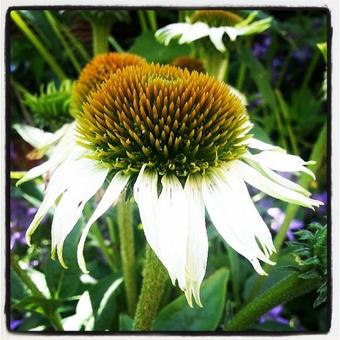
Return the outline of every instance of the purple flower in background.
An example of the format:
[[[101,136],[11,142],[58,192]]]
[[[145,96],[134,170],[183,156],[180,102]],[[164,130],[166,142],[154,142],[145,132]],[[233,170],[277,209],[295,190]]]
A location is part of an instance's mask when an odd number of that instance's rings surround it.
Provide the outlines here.
[[[296,50],[292,52],[292,56],[294,60],[298,61],[299,63],[303,63],[307,60],[311,58],[312,54],[312,51],[310,47],[308,46],[305,47],[297,49]]]
[[[271,79],[274,84],[278,79],[281,67],[283,63],[283,59],[282,56],[277,56],[273,58],[272,63],[272,73],[271,71],[272,79]]]
[[[271,229],[277,232],[280,229],[283,222],[285,218],[285,214],[282,210],[278,208],[272,207],[267,210],[268,216],[269,214],[272,218],[271,225],[270,224]],[[294,240],[294,231],[298,230],[304,227],[304,223],[302,221],[295,219],[293,219],[290,224],[287,232],[287,236],[289,240]]]
[[[11,213],[10,229],[11,231],[10,248],[13,249],[17,243],[22,244],[26,244],[25,237],[25,233],[33,218],[37,210],[36,208],[29,207],[25,202],[17,198],[12,197],[10,201]]]
[[[264,35],[263,39],[259,42],[256,42],[252,47],[252,52],[253,56],[260,59],[264,58],[268,51],[269,47],[271,43],[271,37],[268,35]]]
[[[10,323],[10,330],[14,330],[18,328],[21,325],[22,321],[21,319],[13,319],[15,320],[11,320]]]
[[[275,321],[279,323],[289,325],[289,320],[282,317],[283,308],[282,305],[278,305],[260,317],[259,322],[261,324],[265,323],[267,321]]]
[[[257,93],[254,97],[249,100],[248,107],[248,111],[251,111],[255,109],[263,104],[263,99],[260,93]]]

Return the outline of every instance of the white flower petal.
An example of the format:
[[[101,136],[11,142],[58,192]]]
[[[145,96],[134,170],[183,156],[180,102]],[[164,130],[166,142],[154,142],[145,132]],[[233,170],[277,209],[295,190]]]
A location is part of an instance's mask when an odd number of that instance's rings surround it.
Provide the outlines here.
[[[100,189],[107,175],[109,170],[105,168],[101,168],[97,163],[93,161],[93,166],[88,168],[87,172],[77,178],[62,196],[56,208],[52,224],[52,228],[51,232],[52,236],[52,255],[54,251],[57,246],[57,252],[60,263],[66,268],[67,268],[63,260],[62,252],[64,241],[75,225],[78,221],[81,215],[83,209],[88,200]]]
[[[158,30],[155,34],[156,39],[166,45],[168,45],[172,39],[180,36],[191,28],[191,24],[187,23],[174,23],[176,24],[172,24],[165,26],[165,27]]]
[[[202,194],[202,180],[201,176],[189,175],[184,188],[187,200],[188,206],[187,208],[189,217],[188,228],[187,250],[186,271],[186,288],[185,292],[189,305],[192,306],[192,295],[193,295],[197,304],[202,307],[202,304],[200,299],[199,290],[205,274],[208,254],[208,241],[205,220],[205,209]]]
[[[26,173],[24,177],[17,182],[17,186],[25,182],[33,179],[43,174],[56,168],[59,164],[68,159],[76,159],[86,154],[88,151],[84,148],[77,145],[75,138],[75,125],[71,123],[71,125],[61,139],[54,149],[51,155],[49,160],[31,169]]]
[[[184,31],[182,33],[181,37],[178,42],[180,44],[189,43],[209,35],[209,26],[204,23],[200,22],[196,22],[198,23],[190,24],[186,24],[188,25]]]
[[[257,154],[252,155],[252,159],[257,160],[255,161],[273,170],[287,172],[303,172],[309,174],[315,181],[315,176],[313,172],[309,169],[303,165],[313,164],[313,161],[307,162],[300,158],[300,157],[280,152],[270,151],[263,151]]]
[[[177,177],[173,175],[164,175],[161,180],[162,184],[162,191],[159,197],[157,207],[157,222],[159,246],[160,254],[159,258],[167,269],[174,285],[176,278],[179,286],[183,291],[185,288],[185,270],[187,246],[188,226],[188,212],[186,208],[186,199],[183,187]]]
[[[34,148],[39,149],[43,147],[52,143],[55,141],[55,136],[53,133],[47,132],[38,128],[24,124],[14,124],[13,127],[22,138],[28,143],[34,147]]]
[[[49,182],[47,187],[45,196],[26,233],[26,241],[30,246],[30,240],[32,235],[48,211],[54,204],[56,200],[63,192],[69,188],[76,179],[83,175],[83,173],[94,161],[87,159],[76,160],[66,161],[59,166],[52,175]]]
[[[123,174],[123,172],[118,172],[112,179],[103,196],[91,217],[88,222],[84,228],[78,245],[77,252],[77,257],[79,266],[84,273],[88,273],[86,266],[83,254],[83,250],[86,238],[90,229],[93,224],[98,219],[112,206],[117,202],[121,193],[124,189],[129,179],[129,176]]]
[[[283,149],[277,146],[272,145],[259,140],[254,138],[249,138],[248,141],[248,147],[259,150],[266,151],[272,150],[279,151],[285,153],[287,152]]]
[[[209,36],[212,43],[213,43],[217,50],[221,52],[222,53],[226,52],[226,48],[223,43],[223,34],[225,33],[225,29],[222,27],[211,27],[209,30]]]
[[[247,205],[243,203],[244,195],[240,194],[227,185],[225,180],[225,176],[221,177],[216,171],[209,176],[203,176],[202,189],[204,201],[211,219],[217,230],[229,245],[236,251],[248,259],[259,274],[264,275],[265,273],[262,269],[258,259],[264,260],[269,262],[257,244],[253,227],[253,222],[249,226],[249,217],[254,215],[252,210],[247,210]]]
[[[268,29],[271,25],[272,18],[270,17],[269,17],[264,19],[256,21],[248,25],[241,26],[242,22],[239,24],[234,27],[238,30],[238,35],[248,35],[260,33]]]
[[[291,190],[274,182],[261,174],[257,171],[247,164],[239,160],[235,160],[233,165],[237,170],[239,172],[239,176],[243,178],[244,181],[257,188],[267,194],[271,196],[282,200],[291,203],[300,205],[306,207],[313,208],[313,206],[319,206],[323,203],[309,198],[297,192]]]
[[[244,211],[249,212],[242,217],[246,218],[248,220],[247,225],[252,228],[255,235],[262,246],[265,253],[268,260],[268,256],[275,252],[275,249],[270,231],[257,210],[250,196],[247,188],[243,180],[238,177],[237,171],[231,167],[227,168],[225,167],[221,169],[222,171],[222,176],[227,185],[236,193],[238,193],[240,197],[240,204],[244,206]],[[272,264],[264,259],[259,258],[266,262]]]
[[[144,233],[148,243],[157,256],[159,257],[160,251],[158,237],[157,219],[156,215],[158,195],[157,192],[157,188],[158,176],[156,171],[146,168],[146,165],[144,164],[141,169],[134,186],[134,196],[135,200],[138,205],[140,216],[143,226]]]
[[[305,196],[309,197],[311,194],[305,189],[303,187],[292,181],[291,181],[284,177],[279,175],[262,164],[257,162],[255,158],[249,153],[247,153],[241,157],[250,165],[261,173],[266,177],[280,185],[281,185],[287,188],[300,193]]]
[[[225,26],[224,29],[224,30],[227,34],[229,37],[231,41],[235,41],[237,37],[240,33],[240,29],[237,29],[233,27],[229,26]]]

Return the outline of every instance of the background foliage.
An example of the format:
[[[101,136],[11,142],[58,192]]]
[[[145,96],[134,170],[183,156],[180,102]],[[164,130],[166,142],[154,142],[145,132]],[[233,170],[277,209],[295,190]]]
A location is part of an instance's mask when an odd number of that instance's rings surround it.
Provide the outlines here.
[[[122,271],[116,212],[114,208],[92,228],[85,250],[90,274],[81,274],[75,259],[76,249],[82,227],[91,211],[91,207],[66,241],[63,252],[69,269],[63,269],[58,262],[50,259],[50,234],[51,216],[47,217],[33,238],[33,247],[28,248],[24,241],[24,233],[42,199],[43,181],[28,182],[17,188],[14,177],[11,182],[9,242],[12,262],[10,274],[10,329],[18,331],[34,331],[58,329],[58,324],[62,323],[64,330],[129,331],[132,326],[132,316],[128,312],[122,281]],[[241,38],[231,51],[229,82],[248,97],[250,118],[255,124],[254,133],[260,140],[272,142],[308,160],[322,128],[327,120],[327,103],[323,89],[325,62],[316,44],[326,41],[326,14],[321,11],[260,11],[259,17],[273,16],[272,28],[262,34],[249,38]],[[181,291],[169,283],[161,303],[161,309],[154,325],[154,330],[209,331],[222,331],[230,319],[249,301],[292,273],[296,258],[290,254],[296,251],[284,244],[278,255],[277,265],[270,271],[270,275],[259,286],[258,277],[247,261],[226,245],[208,222],[209,254],[206,278],[201,291],[204,308],[189,308]],[[10,124],[25,123],[54,131],[58,128],[58,117],[62,123],[69,120],[67,98],[70,88],[42,58],[40,53],[11,19],[9,25],[10,53],[9,59],[11,95],[10,100]],[[59,11],[21,10],[19,15],[60,67],[65,78],[75,80],[81,68],[91,59],[92,51],[91,14],[84,11]],[[114,14],[108,47],[113,51],[128,51],[144,57],[150,62],[169,63],[178,56],[191,54],[191,47],[173,42],[167,47],[157,42],[153,36],[156,29],[184,18],[186,11],[169,10],[145,11],[132,10]],[[325,331],[328,327],[326,303],[312,307],[320,292],[313,291],[268,312],[250,326],[247,330],[278,331]],[[315,212],[304,209],[297,210],[286,236],[292,240],[294,230],[305,228],[312,222],[327,225],[327,174],[326,150],[324,145],[324,152],[316,175],[318,180],[309,184],[313,196],[324,201],[326,205]],[[257,206],[275,236],[284,221],[287,204],[264,197],[253,191]],[[10,171],[25,171],[40,161],[26,156],[32,149],[11,128],[10,134]],[[145,240],[137,209],[133,210],[137,290],[141,287],[142,271],[145,256]],[[51,119],[46,123],[37,113],[50,112]],[[239,11],[243,15],[249,11]]]

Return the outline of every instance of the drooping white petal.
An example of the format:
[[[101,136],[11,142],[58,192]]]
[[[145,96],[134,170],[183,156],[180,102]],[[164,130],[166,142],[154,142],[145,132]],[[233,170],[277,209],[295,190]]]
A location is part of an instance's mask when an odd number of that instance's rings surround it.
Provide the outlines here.
[[[188,205],[187,209],[189,217],[188,228],[187,250],[186,269],[186,287],[185,294],[190,306],[192,306],[192,295],[193,295],[197,304],[202,307],[199,291],[205,274],[208,254],[208,241],[205,222],[205,209],[202,194],[202,180],[201,176],[189,175],[184,188]]]
[[[273,170],[287,172],[302,172],[306,173],[315,179],[314,173],[303,165],[314,164],[314,161],[305,162],[304,160],[297,156],[274,151],[263,151],[257,154],[252,155],[252,159],[256,160],[258,163],[263,165]]]
[[[222,167],[221,170],[222,176],[221,176],[226,183],[234,192],[239,194],[240,199],[239,204],[241,204],[247,212],[244,217],[248,221],[247,224],[250,228],[252,228],[258,241],[259,241],[262,246],[265,253],[268,261],[268,256],[275,252],[275,249],[270,231],[257,210],[250,196],[247,188],[243,180],[238,177],[237,171],[231,166],[229,167]],[[269,262],[264,259],[265,262]]]
[[[283,149],[277,146],[272,145],[259,140],[254,138],[249,138],[247,142],[248,142],[248,147],[254,149],[265,151],[274,150],[278,152],[286,153],[287,152]]]
[[[184,291],[186,282],[185,277],[185,271],[187,247],[188,225],[188,214],[185,194],[182,185],[176,176],[172,175],[164,175],[161,180],[162,184],[162,191],[159,197],[157,205],[157,222],[159,246],[160,254],[159,258],[167,269],[174,285],[177,278],[179,287]]]
[[[311,194],[305,189],[303,187],[292,181],[291,181],[284,177],[279,175],[270,169],[266,167],[262,164],[257,162],[256,161],[250,153],[249,152],[242,156],[242,157],[246,162],[265,176],[278,184],[283,186],[287,188],[300,193],[305,196],[309,197]]]
[[[157,188],[158,176],[156,171],[152,169],[147,168],[145,164],[144,164],[141,169],[134,186],[134,199],[138,205],[140,216],[143,226],[144,233],[148,243],[157,256],[160,257],[160,250],[158,238],[157,218],[156,216],[158,195],[157,192]]]
[[[231,41],[235,41],[238,35],[239,35],[240,29],[237,29],[233,27],[229,26],[225,26],[224,29],[224,30],[227,34],[229,37]]]
[[[217,50],[221,52],[222,53],[226,52],[226,48],[223,43],[223,35],[225,32],[224,28],[222,27],[211,27],[209,30],[209,36],[212,43],[213,43]]]
[[[229,245],[236,251],[248,259],[259,274],[264,275],[266,274],[260,266],[259,259],[269,263],[270,261],[259,247],[256,241],[256,233],[262,234],[263,230],[255,232],[253,228],[254,221],[249,221],[254,215],[254,211],[243,201],[244,195],[236,191],[226,182],[225,177],[215,171],[213,174],[203,177],[202,190],[204,201],[211,219],[217,230]]]
[[[180,37],[183,33],[191,29],[191,24],[187,23],[174,23],[176,24],[172,24],[165,26],[165,27],[158,30],[155,34],[156,39],[163,43],[167,46],[173,38]]]
[[[64,136],[60,140],[54,149],[52,154],[50,155],[50,159],[43,163],[31,169],[26,173],[24,177],[17,182],[17,186],[25,182],[33,179],[43,174],[56,168],[59,164],[68,159],[76,159],[82,156],[87,153],[86,149],[78,145],[77,144],[75,138],[75,126],[73,123],[67,130]]]
[[[64,241],[75,225],[78,221],[81,215],[83,209],[88,200],[100,189],[109,171],[107,168],[103,168],[94,162],[93,166],[88,168],[86,173],[76,179],[71,185],[66,192],[64,192],[56,208],[52,224],[51,237],[52,255],[56,246],[57,252],[60,263],[66,268],[62,255],[63,245]]]
[[[190,24],[186,24],[188,25],[184,31],[183,31],[181,36],[178,42],[180,44],[189,43],[209,35],[209,27],[207,24],[200,22],[196,22],[198,23]]]
[[[113,178],[110,183],[105,192],[102,198],[91,217],[84,228],[78,245],[77,252],[77,257],[79,266],[83,272],[87,273],[86,265],[83,254],[83,250],[86,238],[90,228],[93,224],[98,219],[113,205],[117,202],[121,193],[124,189],[129,179],[129,175],[124,175],[123,172],[118,172]]]
[[[52,143],[56,140],[54,134],[40,129],[35,127],[24,124],[14,124],[13,127],[24,140],[35,148],[39,149],[43,147]]]
[[[30,240],[32,235],[48,211],[54,204],[56,200],[63,192],[69,188],[76,179],[83,175],[92,164],[94,161],[87,159],[80,159],[78,160],[72,160],[66,161],[57,168],[52,175],[48,184],[44,198],[29,227],[26,233],[26,241],[30,246]]]
[[[247,164],[239,160],[235,160],[233,165],[238,172],[240,177],[246,182],[262,191],[267,194],[271,196],[282,200],[291,203],[300,205],[306,207],[313,208],[313,206],[317,206],[322,205],[322,202],[312,199],[278,184],[275,182],[264,176]]]
[[[266,30],[270,27],[272,19],[271,17],[267,17],[269,18],[262,19],[251,23],[246,25],[242,25],[242,22],[238,24],[234,27],[237,31],[237,35],[250,35],[260,33]]]

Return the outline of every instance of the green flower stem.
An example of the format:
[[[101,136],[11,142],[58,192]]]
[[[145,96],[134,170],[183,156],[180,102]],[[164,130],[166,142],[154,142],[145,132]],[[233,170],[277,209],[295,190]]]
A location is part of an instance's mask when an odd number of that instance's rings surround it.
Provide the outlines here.
[[[299,155],[299,151],[296,138],[291,125],[290,118],[289,110],[280,90],[276,89],[275,91],[278,101],[280,107],[284,118],[285,119],[285,123],[290,141],[292,148],[292,150],[295,155]]]
[[[148,31],[147,23],[145,18],[144,11],[140,10],[137,11],[140,24],[141,28],[143,33],[147,31]]]
[[[240,91],[242,90],[243,85],[245,77],[246,65],[243,63],[241,63],[240,69],[238,75],[236,88]]]
[[[209,75],[212,76],[221,81],[226,81],[227,83],[228,74],[229,56],[228,52],[222,54],[222,53],[216,51],[213,52],[209,50],[209,53],[202,48],[201,51],[202,58],[206,70]]]
[[[108,39],[109,37],[112,24],[110,20],[101,19],[95,20],[94,19],[90,21],[91,23],[92,30],[93,48],[93,54],[94,56],[108,52]]]
[[[151,330],[160,305],[161,299],[164,292],[168,275],[164,267],[159,260],[150,247],[147,245],[145,266],[143,273],[143,283],[141,292],[138,303],[133,326],[133,329],[137,331],[149,331]]]
[[[31,279],[25,270],[22,269],[19,264],[16,257],[13,255],[10,256],[10,260],[11,266],[12,268],[21,280],[29,289],[32,293],[33,296],[44,299],[48,298],[40,291],[36,285]],[[55,329],[59,331],[63,331],[63,328],[60,315],[56,310],[52,313],[45,311],[45,315],[49,320]],[[45,310],[43,305],[42,308]]]
[[[302,96],[310,81],[314,71],[316,67],[320,57],[320,54],[318,50],[319,49],[315,49],[312,59],[308,67],[301,87],[299,91],[299,97],[301,97]]]
[[[109,41],[109,42],[112,46],[117,52],[124,52],[123,48],[121,47],[115,38],[111,35],[111,37],[110,35],[108,39]]]
[[[91,228],[91,232],[93,236],[98,244],[99,248],[103,254],[111,270],[114,272],[117,270],[115,261],[111,250],[107,245],[97,224],[93,224]]]
[[[231,331],[240,331],[245,330],[251,326],[262,315],[276,306],[291,300],[297,297],[302,296],[318,288],[321,284],[320,279],[315,279],[307,280],[298,277],[299,273],[295,273],[278,282],[239,311],[230,321],[226,326],[224,330]]]
[[[62,24],[58,22],[58,24],[60,28],[65,35],[70,41],[72,45],[73,46],[78,50],[79,54],[83,59],[86,62],[88,62],[90,58],[90,57],[88,53],[81,42],[71,33],[67,27]]]
[[[299,205],[289,204],[286,209],[285,214],[285,218],[274,240],[274,245],[278,253],[272,255],[272,260],[276,261],[279,252],[286,237],[287,232],[291,222],[296,215],[299,208]],[[323,159],[326,155],[327,137],[327,121],[323,127],[313,148],[310,159],[315,161],[316,163],[312,165],[309,165],[309,168],[316,174],[321,166]],[[262,285],[265,280],[265,276],[259,276],[255,282],[254,287],[249,296],[249,301],[255,298]],[[299,185],[306,189],[308,189],[312,180],[310,176],[304,173],[300,177]],[[264,265],[264,270],[268,273],[271,268],[268,264]]]
[[[120,245],[120,251],[124,278],[124,282],[127,299],[128,314],[133,317],[135,313],[137,298],[135,263],[134,234],[133,229],[133,205],[131,201],[123,201],[123,200],[118,203],[117,208],[117,221],[119,233]]]
[[[46,62],[48,63],[52,70],[58,77],[61,81],[67,78],[66,74],[58,64],[54,58],[49,52],[43,45],[34,33],[28,26],[25,22],[21,17],[17,11],[12,10],[10,13],[11,18],[35,47],[41,55]]]
[[[81,67],[78,61],[68,43],[65,39],[60,30],[58,26],[57,22],[51,12],[45,9],[44,13],[51,27],[55,33],[64,48],[67,55],[72,63],[74,67],[77,72],[80,72],[81,68]]]
[[[152,30],[152,31],[156,31],[158,28],[156,12],[153,10],[147,10],[146,12],[149,22],[150,26]]]

